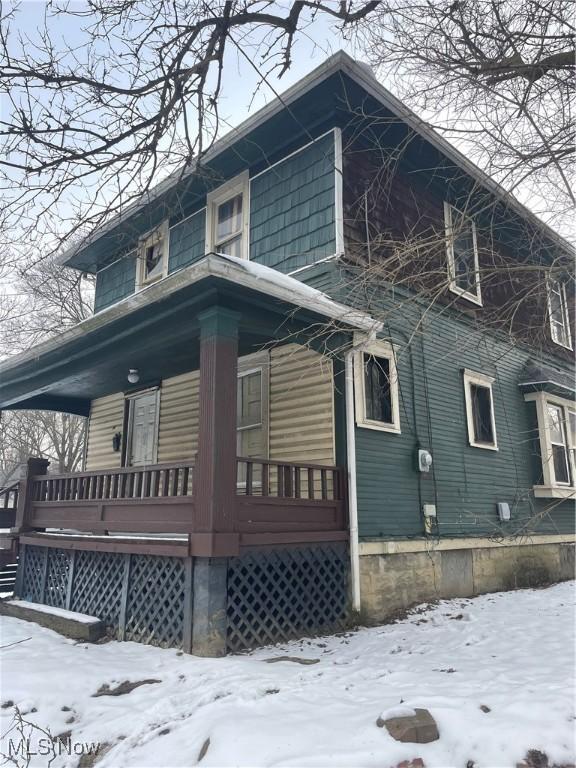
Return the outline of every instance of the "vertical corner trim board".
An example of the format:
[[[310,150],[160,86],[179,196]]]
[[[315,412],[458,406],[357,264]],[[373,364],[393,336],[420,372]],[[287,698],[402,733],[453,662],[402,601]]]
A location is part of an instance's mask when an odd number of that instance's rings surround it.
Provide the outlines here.
[[[270,458],[276,460],[331,464],[335,462],[332,362],[308,348],[293,343],[270,350]],[[199,414],[199,371],[193,371],[174,377],[164,379],[161,386],[158,443],[158,463],[169,462],[192,458],[196,452]],[[92,401],[89,423],[86,467],[87,471],[120,467],[121,453],[113,451],[112,440],[115,433],[123,431],[124,409],[124,395],[120,392]]]

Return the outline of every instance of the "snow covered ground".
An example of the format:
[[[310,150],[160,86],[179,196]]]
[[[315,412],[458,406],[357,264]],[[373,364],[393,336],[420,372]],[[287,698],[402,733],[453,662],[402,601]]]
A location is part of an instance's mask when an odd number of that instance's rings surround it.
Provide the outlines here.
[[[203,766],[393,767],[402,761],[421,757],[427,768],[465,767],[473,761],[475,768],[514,767],[530,749],[541,750],[558,766],[575,762],[574,644],[574,582],[543,589],[493,594],[469,600],[455,599],[414,613],[399,623],[347,634],[262,649],[251,654],[220,659],[202,659],[131,643],[79,644],[32,624],[9,618],[2,619],[1,718],[2,734],[11,727],[14,702],[30,720],[57,735],[71,730],[71,743],[98,742],[111,746],[96,761],[97,768],[196,766]],[[428,708],[437,722],[441,739],[426,745],[398,743],[375,723],[379,716],[401,705]],[[120,696],[92,696],[105,684],[111,689],[124,681],[139,682],[145,679],[157,679]],[[78,766],[78,757],[59,756],[52,766]],[[315,661],[306,665],[288,660],[268,663],[280,655]],[[47,765],[47,757],[36,756],[30,765]],[[2,742],[7,753],[9,738],[16,739],[14,732]]]

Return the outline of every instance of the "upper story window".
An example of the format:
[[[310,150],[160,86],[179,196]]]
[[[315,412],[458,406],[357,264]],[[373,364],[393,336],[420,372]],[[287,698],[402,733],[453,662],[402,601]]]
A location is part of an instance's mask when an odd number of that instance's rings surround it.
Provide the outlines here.
[[[552,340],[557,344],[572,350],[572,344],[566,293],[566,285],[558,280],[550,278],[547,283],[548,301],[548,306]]]
[[[356,421],[359,426],[399,433],[400,428],[398,388],[398,378],[396,366],[394,348],[390,343],[382,341],[376,341],[367,345],[363,351],[356,354],[354,363],[355,372]]]
[[[537,497],[568,498],[576,498],[576,404],[572,401],[544,392],[525,395],[525,400],[535,402],[542,467],[542,484],[534,486],[534,492]]]
[[[248,227],[249,221],[248,172],[244,172],[207,195],[207,219],[206,248],[207,252],[214,252],[231,255],[240,258],[248,258]]]
[[[168,221],[166,221],[159,227],[141,241],[138,253],[137,284],[137,288],[150,284],[166,276],[168,269],[168,257],[169,235]]]
[[[469,444],[475,447],[497,450],[497,443],[492,388],[494,378],[465,369],[464,376],[465,399]]]
[[[481,293],[477,241],[475,224],[473,220],[446,202],[444,206],[448,264],[449,286],[451,291],[481,306]]]

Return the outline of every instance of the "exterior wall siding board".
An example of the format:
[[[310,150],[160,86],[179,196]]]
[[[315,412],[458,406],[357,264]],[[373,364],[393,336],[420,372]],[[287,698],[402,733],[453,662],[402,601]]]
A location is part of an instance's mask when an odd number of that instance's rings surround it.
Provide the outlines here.
[[[131,255],[120,259],[97,273],[96,280],[94,304],[94,311],[97,312],[123,299],[133,293],[135,289],[136,261],[135,255]]]
[[[294,344],[271,350],[269,436],[270,458],[275,460],[296,461],[324,464],[334,464],[334,434],[332,392],[332,365],[317,353]],[[199,371],[195,371],[163,380],[160,393],[160,410],[158,436],[158,463],[194,459],[196,453],[199,417]],[[125,398],[121,392],[93,401],[89,424],[87,458],[87,470],[120,466],[121,453],[112,452],[112,439],[115,432],[122,431]]]
[[[574,502],[533,498],[532,487],[537,481],[534,440],[535,419],[533,406],[525,402],[518,385],[523,368],[534,355],[527,349],[473,328],[454,313],[430,313],[422,332],[406,347],[410,332],[421,320],[419,313],[406,302],[401,306],[402,317],[394,316],[395,308],[382,297],[369,308],[377,315],[386,311],[392,338],[399,346],[400,418],[402,431],[400,435],[356,427],[359,519],[360,537],[365,538],[423,536],[424,522],[421,512],[423,503],[436,503],[439,536],[497,536],[512,532],[568,533],[574,531]],[[470,446],[468,440],[462,371],[465,367],[495,377],[493,390],[498,452]],[[420,474],[415,467],[415,455],[419,445],[431,451],[434,463],[430,474]],[[511,523],[499,523],[496,507],[498,501],[509,502],[512,512]]]
[[[124,419],[124,397],[122,393],[116,393],[93,401],[91,406],[88,429],[86,460],[86,470],[89,471],[108,468],[118,468],[121,463],[121,453],[113,450],[112,440],[116,432],[122,432]]]
[[[205,255],[205,242],[206,212],[202,210],[173,227],[170,231],[168,270],[169,274],[198,261]]]
[[[251,180],[250,195],[250,259],[285,272],[310,264],[335,252],[335,176],[334,165],[335,157],[334,134],[330,133]]]

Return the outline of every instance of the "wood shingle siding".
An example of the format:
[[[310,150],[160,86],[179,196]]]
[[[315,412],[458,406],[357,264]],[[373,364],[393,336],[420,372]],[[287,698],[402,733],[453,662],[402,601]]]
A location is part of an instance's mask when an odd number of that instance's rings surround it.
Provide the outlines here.
[[[115,433],[123,431],[124,411],[124,398],[123,393],[116,393],[92,401],[88,427],[87,451],[86,456],[86,470],[90,471],[94,470],[119,467],[121,463],[121,452],[114,452],[112,443]]]
[[[196,262],[204,256],[205,250],[206,213],[204,209],[199,211],[173,227],[170,231],[168,273],[170,273]]]
[[[94,311],[98,312],[135,292],[136,257],[132,254],[119,259],[98,272],[96,278],[94,305]]]
[[[334,132],[324,136],[252,179],[250,186],[250,259],[286,273],[335,253],[336,247],[335,202],[335,153]]]

